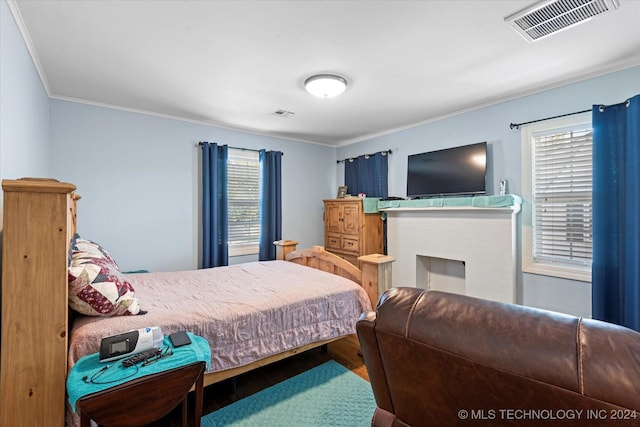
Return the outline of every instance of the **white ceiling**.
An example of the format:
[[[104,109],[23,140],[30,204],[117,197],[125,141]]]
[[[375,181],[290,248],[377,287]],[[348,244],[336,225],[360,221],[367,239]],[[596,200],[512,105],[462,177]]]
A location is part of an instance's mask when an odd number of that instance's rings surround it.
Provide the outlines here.
[[[620,0],[618,10],[530,44],[504,23],[504,18],[532,4],[536,1],[482,1],[478,0],[416,1],[55,1],[8,1],[23,33],[50,96],[150,113],[263,134],[339,146],[439,118],[631,66],[640,65],[640,0]],[[313,73],[336,72],[348,80],[348,90],[338,98],[318,99],[303,91],[303,81]],[[279,117],[272,113],[281,108],[295,113],[291,118]]]

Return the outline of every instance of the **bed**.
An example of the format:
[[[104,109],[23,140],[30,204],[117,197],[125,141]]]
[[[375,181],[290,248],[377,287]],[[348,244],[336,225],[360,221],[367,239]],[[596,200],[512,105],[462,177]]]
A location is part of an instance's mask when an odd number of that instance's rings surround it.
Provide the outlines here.
[[[64,385],[67,371],[80,356],[97,351],[101,336],[147,326],[161,326],[164,334],[180,330],[189,330],[204,337],[211,332],[212,363],[204,378],[206,386],[338,339],[355,331],[355,321],[361,312],[369,310],[379,291],[390,287],[392,257],[374,254],[360,258],[362,270],[319,247],[298,251],[295,241],[276,241],[278,260],[216,269],[186,272],[134,274],[127,276],[148,313],[142,316],[122,316],[118,318],[91,318],[69,315],[67,301],[67,264],[70,241],[76,230],[76,197],[74,185],[46,179],[3,180],[4,199],[3,260],[2,360],[0,390],[4,409],[0,417],[0,425],[62,425],[64,421]],[[198,283],[184,300],[199,311],[195,317],[203,317],[203,312],[215,312],[214,322],[222,322],[217,315],[231,319],[222,329],[174,315],[185,310],[176,305],[179,298],[159,291],[163,286],[175,289],[178,282]],[[244,275],[241,284],[225,291],[221,288],[207,289],[211,282],[231,282],[239,270]],[[224,298],[216,302],[204,301],[213,294],[223,294]],[[254,303],[247,295],[258,291],[263,292]],[[245,312],[254,312],[258,317],[250,321]],[[29,302],[28,309],[18,307],[26,298]],[[287,297],[296,294],[299,298],[296,302],[288,301]],[[20,377],[13,377],[12,372],[25,372]],[[297,333],[292,326],[303,326]],[[278,319],[281,330],[274,329]],[[245,279],[252,276],[257,280],[252,282]],[[265,280],[265,275],[272,275],[273,279]]]
[[[103,317],[77,316],[71,327],[68,357],[70,369],[80,357],[97,351],[102,337],[149,326],[161,326],[164,335],[183,330],[205,337],[210,345],[212,355],[207,384],[236,374],[237,370],[251,369],[254,363],[294,350],[293,354],[304,348],[313,346],[355,333],[355,323],[360,313],[371,310],[372,304],[363,288],[352,280],[292,262],[276,260],[189,271],[130,274],[125,277],[133,286],[142,308],[148,312],[144,315]],[[332,255],[319,246],[307,252],[307,257],[315,255],[328,257]],[[301,252],[293,252],[289,257],[303,256]]]

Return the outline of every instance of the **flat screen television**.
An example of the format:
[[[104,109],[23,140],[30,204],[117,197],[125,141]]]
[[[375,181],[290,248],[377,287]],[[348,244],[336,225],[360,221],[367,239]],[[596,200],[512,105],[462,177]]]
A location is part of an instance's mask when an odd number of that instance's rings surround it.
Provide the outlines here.
[[[484,194],[486,190],[486,154],[487,146],[485,142],[410,155],[408,157],[407,196],[411,199],[443,196]]]

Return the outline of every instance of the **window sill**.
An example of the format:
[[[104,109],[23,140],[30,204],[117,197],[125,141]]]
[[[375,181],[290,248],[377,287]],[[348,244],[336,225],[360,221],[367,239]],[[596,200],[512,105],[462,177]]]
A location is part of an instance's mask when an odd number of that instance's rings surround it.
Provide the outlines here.
[[[254,255],[258,255],[259,253],[259,249],[258,245],[248,245],[244,246],[240,246],[232,248],[229,248],[229,255],[230,257],[239,256]]]
[[[531,265],[523,265],[522,269],[524,273],[543,275],[591,283],[592,279],[591,268],[567,267],[561,267],[542,264],[533,264]]]

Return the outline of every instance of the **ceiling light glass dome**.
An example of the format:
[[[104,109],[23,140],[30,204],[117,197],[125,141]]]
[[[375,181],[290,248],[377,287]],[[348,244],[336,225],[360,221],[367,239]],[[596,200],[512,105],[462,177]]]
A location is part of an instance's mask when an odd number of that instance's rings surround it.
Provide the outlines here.
[[[336,96],[345,91],[348,82],[342,77],[330,74],[320,74],[312,76],[305,80],[304,85],[306,90],[313,95],[324,98],[328,98]]]

